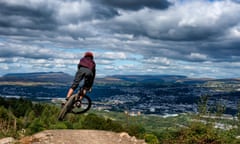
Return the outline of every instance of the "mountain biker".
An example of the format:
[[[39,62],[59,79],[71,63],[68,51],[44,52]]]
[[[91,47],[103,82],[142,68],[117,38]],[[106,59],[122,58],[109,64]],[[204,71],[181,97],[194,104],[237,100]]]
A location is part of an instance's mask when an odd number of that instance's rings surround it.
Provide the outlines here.
[[[84,92],[85,95],[86,91],[91,91],[93,83],[95,78],[96,72],[96,65],[94,60],[94,56],[92,52],[85,52],[84,56],[80,59],[80,61],[78,65],[78,69],[75,75],[75,77],[71,86],[68,91],[66,98],[67,101],[73,93],[77,88],[78,87],[80,82],[84,79],[82,89],[83,87]],[[80,97],[84,95],[82,94],[81,94]]]

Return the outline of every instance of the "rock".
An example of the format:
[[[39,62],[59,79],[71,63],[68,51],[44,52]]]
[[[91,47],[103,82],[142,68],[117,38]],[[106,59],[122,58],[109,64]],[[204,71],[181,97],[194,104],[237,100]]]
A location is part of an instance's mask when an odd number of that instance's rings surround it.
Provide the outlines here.
[[[0,144],[13,144],[16,140],[14,138],[10,137],[8,137],[0,139]]]
[[[129,134],[125,132],[123,132],[119,134],[120,138],[130,138]]]
[[[36,142],[49,141],[50,139],[53,135],[54,134],[49,133],[45,132],[47,133],[43,132],[39,132],[41,133],[37,133],[32,136],[30,136],[23,138],[19,141],[21,144],[26,144],[35,142],[36,144]]]
[[[18,141],[21,144],[146,144],[144,140],[139,140],[135,137],[134,136],[132,137],[127,133],[126,132],[118,133],[108,131],[94,130],[46,130],[41,132],[40,132],[31,136],[25,137]]]
[[[38,133],[34,135],[33,138],[34,139],[41,139],[46,140],[44,139],[48,139],[54,134],[48,133]]]

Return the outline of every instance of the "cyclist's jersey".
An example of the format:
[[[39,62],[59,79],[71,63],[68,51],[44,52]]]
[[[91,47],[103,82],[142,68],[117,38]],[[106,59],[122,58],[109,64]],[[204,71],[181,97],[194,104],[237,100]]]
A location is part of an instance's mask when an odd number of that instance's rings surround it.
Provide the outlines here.
[[[89,57],[83,57],[82,59],[81,57],[79,64],[78,63],[78,68],[83,67],[89,68],[89,69],[93,71],[94,70],[96,65],[94,61],[94,60]]]

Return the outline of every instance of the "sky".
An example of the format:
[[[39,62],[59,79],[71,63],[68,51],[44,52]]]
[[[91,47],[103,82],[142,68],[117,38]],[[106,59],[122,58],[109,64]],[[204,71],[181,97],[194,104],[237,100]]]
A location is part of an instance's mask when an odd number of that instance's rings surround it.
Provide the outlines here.
[[[194,78],[239,78],[240,58],[240,0],[0,0],[0,76],[9,73],[48,72],[63,72],[74,75],[77,70],[77,65],[80,59],[86,51],[92,51],[95,57],[95,61],[97,65],[97,77],[112,75],[183,75]]]

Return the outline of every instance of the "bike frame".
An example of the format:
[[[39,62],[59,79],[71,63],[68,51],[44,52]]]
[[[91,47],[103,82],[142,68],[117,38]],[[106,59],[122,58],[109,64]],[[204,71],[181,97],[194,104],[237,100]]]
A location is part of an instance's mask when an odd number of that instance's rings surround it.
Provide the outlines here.
[[[87,91],[86,89],[80,88],[80,89],[77,93],[72,95],[68,100],[64,106],[61,110],[61,111],[58,117],[59,120],[63,120],[67,113],[80,114],[87,112],[91,107],[91,101],[90,97],[86,95]],[[76,104],[79,102],[80,104],[80,106]]]

